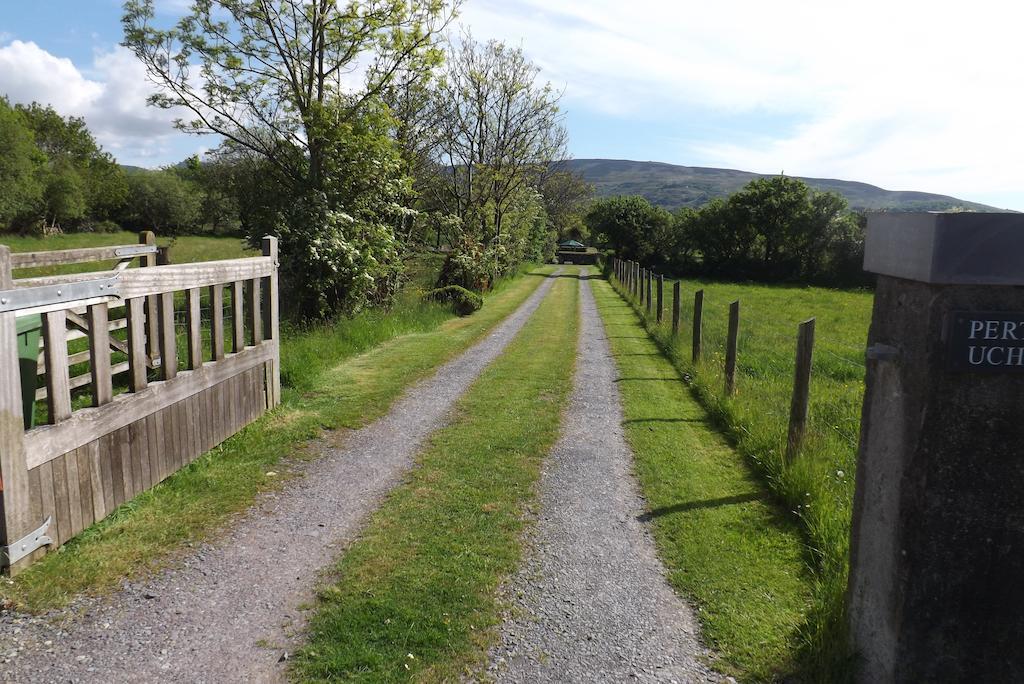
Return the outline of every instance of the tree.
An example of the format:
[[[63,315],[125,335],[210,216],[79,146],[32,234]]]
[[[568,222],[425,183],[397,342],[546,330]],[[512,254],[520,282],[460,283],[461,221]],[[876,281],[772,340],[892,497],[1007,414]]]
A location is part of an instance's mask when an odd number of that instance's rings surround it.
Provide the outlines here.
[[[442,210],[459,218],[464,228],[493,251],[505,241],[504,224],[506,216],[528,186],[536,186],[552,162],[565,157],[566,135],[559,106],[560,94],[549,85],[536,82],[540,70],[527,59],[521,49],[509,47],[500,41],[477,42],[467,33],[449,52],[446,65],[435,92],[436,121],[438,126],[435,160],[442,170],[431,188],[432,198]],[[494,253],[493,270],[498,271],[499,261]]]
[[[16,105],[16,109],[33,133],[35,143],[45,155],[47,161],[42,179],[45,187],[43,195],[42,218],[52,224],[76,226],[85,220],[103,220],[111,218],[127,200],[128,188],[124,172],[112,157],[101,148],[88,129],[83,118],[75,117],[63,117],[50,106],[34,102],[28,105]]]
[[[396,287],[389,256],[394,248],[394,229],[404,210],[395,193],[409,191],[400,166],[391,165],[393,143],[381,125],[380,96],[398,72],[423,73],[433,68],[443,56],[434,43],[455,10],[439,0],[193,0],[190,13],[166,31],[153,27],[153,0],[127,0],[123,20],[126,44],[140,59],[161,91],[149,100],[156,106],[185,109],[192,118],[176,122],[180,129],[200,134],[220,134],[227,142],[229,154],[245,156],[268,173],[276,192],[286,195],[281,202],[260,203],[269,212],[260,218],[249,211],[248,233],[255,240],[270,225],[281,238],[281,259],[293,296],[290,300],[299,315],[326,316],[337,310],[355,310],[382,290],[390,297]],[[375,187],[355,175],[377,161],[391,175],[371,174]],[[378,262],[387,256],[389,265],[381,272],[361,270]],[[369,246],[369,254],[354,256],[360,245]]]
[[[122,220],[124,224],[138,230],[152,230],[164,234],[177,234],[194,231],[198,222],[201,198],[197,188],[174,171],[173,170],[139,171],[128,176],[132,201],[126,205]]]
[[[613,250],[619,258],[641,261],[652,266],[664,266],[671,261],[671,243],[672,215],[665,210],[651,205],[647,200],[639,196],[616,196],[595,202],[585,217],[585,221],[598,244]]]
[[[5,98],[0,98],[0,151],[0,189],[0,228],[9,227],[21,217],[34,212],[42,199],[43,185],[40,179],[40,171],[45,161],[45,156],[34,143],[32,133],[23,120],[9,105]]]
[[[589,229],[583,219],[593,194],[593,187],[583,179],[582,175],[561,168],[563,164],[555,163],[543,174],[539,184],[539,188],[549,220],[557,232],[557,240],[574,239],[585,241],[589,236]]]

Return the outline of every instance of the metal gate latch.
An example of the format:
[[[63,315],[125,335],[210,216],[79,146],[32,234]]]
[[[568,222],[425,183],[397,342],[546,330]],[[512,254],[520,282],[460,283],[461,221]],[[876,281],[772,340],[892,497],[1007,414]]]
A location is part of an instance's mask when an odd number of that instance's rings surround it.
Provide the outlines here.
[[[12,565],[21,559],[30,554],[40,547],[52,544],[53,540],[46,534],[50,525],[52,520],[52,515],[38,528],[13,544],[2,548],[5,559],[4,565],[8,566]]]

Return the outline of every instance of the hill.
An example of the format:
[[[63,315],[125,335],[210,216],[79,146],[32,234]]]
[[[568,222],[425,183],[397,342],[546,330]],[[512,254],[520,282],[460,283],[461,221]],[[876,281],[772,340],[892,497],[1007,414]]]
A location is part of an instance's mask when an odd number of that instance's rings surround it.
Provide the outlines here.
[[[566,162],[568,168],[581,174],[585,180],[593,185],[599,197],[618,195],[641,195],[654,204],[671,210],[683,206],[698,207],[715,197],[725,197],[740,189],[749,182],[766,175],[738,170],[681,166],[658,162],[596,159],[574,159]],[[943,195],[912,191],[890,191],[865,183],[832,179],[800,178],[819,191],[832,191],[843,195],[855,210],[932,211],[960,208],[975,211],[1001,211],[993,207]]]

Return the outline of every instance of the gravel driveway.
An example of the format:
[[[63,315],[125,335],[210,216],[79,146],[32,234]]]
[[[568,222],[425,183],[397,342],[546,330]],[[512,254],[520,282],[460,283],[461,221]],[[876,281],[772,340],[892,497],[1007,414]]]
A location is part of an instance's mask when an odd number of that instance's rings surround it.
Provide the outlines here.
[[[412,387],[385,417],[347,436],[343,448],[331,450],[304,467],[304,475],[278,493],[265,496],[219,540],[196,550],[173,569],[132,585],[108,599],[81,599],[67,610],[40,618],[4,613],[0,616],[0,677],[18,682],[263,682],[284,679],[284,658],[304,624],[299,606],[312,600],[319,574],[358,534],[363,523],[389,489],[400,482],[426,437],[442,425],[453,403],[515,336],[549,290],[554,280],[546,279],[518,309],[482,341],[443,367],[431,378]]]
[[[638,519],[646,510],[632,472],[632,456],[624,437],[616,368],[589,282],[580,281],[581,330],[574,385],[561,436],[551,454],[542,477],[539,518],[529,541],[528,561],[506,591],[513,608],[502,629],[499,645],[493,650],[488,674],[501,682],[572,682],[619,681],[698,682],[723,680],[702,663],[707,650],[701,645],[692,611],[669,587],[649,533]]]

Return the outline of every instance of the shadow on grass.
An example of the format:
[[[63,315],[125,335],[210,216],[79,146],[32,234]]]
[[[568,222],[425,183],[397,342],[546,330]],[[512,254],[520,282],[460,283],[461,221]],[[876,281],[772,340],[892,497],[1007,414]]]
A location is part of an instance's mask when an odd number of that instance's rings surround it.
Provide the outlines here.
[[[652,510],[636,517],[638,521],[649,522],[655,518],[670,514],[730,505],[734,505],[759,501],[765,501],[770,499],[769,494],[758,492],[748,493],[712,499],[684,502]]]
[[[656,423],[689,423],[706,425],[711,426],[713,425],[709,418],[637,418],[635,419],[629,419],[622,421],[622,425],[631,424]]]

